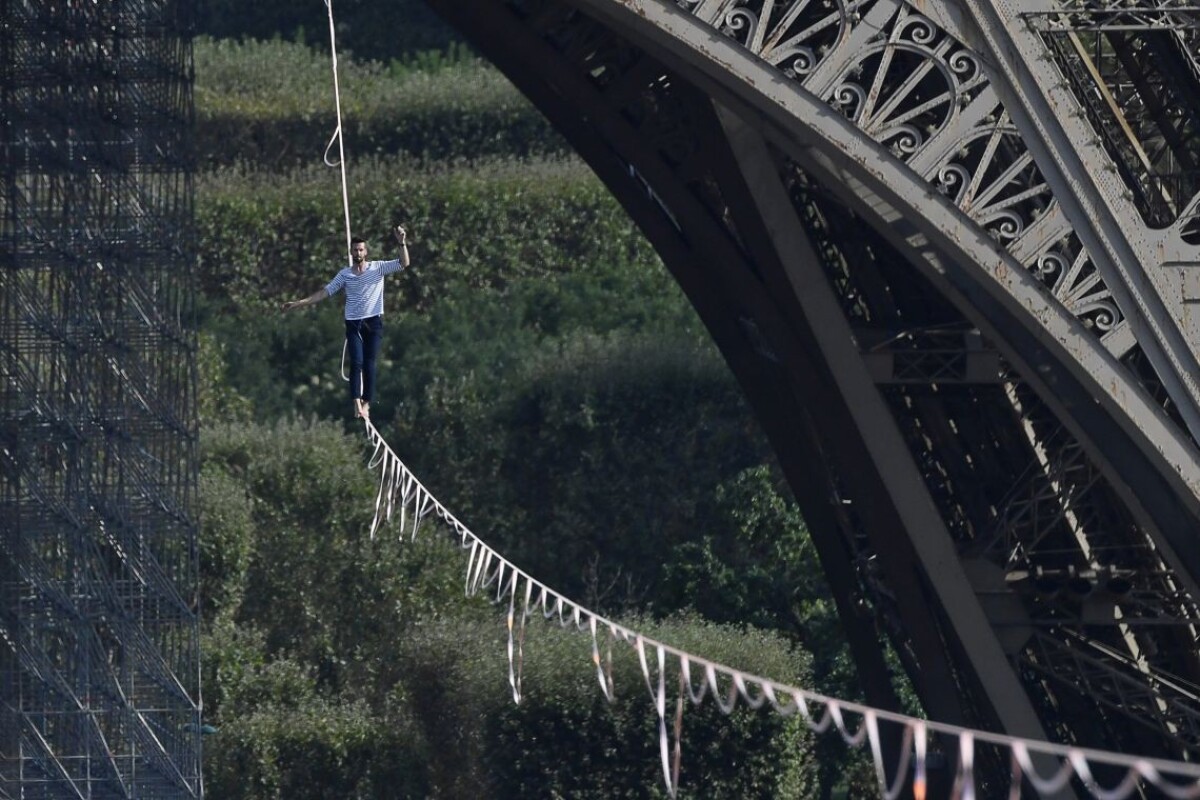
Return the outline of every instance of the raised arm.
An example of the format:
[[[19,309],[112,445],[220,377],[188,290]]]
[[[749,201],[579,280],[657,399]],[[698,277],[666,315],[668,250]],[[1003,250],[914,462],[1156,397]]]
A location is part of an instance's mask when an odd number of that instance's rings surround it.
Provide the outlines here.
[[[407,268],[410,263],[410,258],[407,247],[406,240],[406,232],[403,226],[399,225],[395,229],[394,233],[400,250],[400,254],[398,259],[402,268]]]
[[[300,308],[318,303],[325,299],[329,296],[326,288],[323,288],[303,299],[295,301],[287,301],[282,304],[281,311],[286,312],[296,308]]]

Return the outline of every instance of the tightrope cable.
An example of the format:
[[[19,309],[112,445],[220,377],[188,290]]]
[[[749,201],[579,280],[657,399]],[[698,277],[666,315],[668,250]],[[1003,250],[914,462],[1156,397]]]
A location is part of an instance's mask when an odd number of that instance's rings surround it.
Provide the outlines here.
[[[766,705],[784,717],[799,712],[811,729],[819,733],[834,727],[851,747],[870,746],[882,797],[896,798],[904,781],[910,781],[915,798],[926,798],[928,737],[931,732],[957,740],[959,754],[955,796],[967,800],[976,796],[974,766],[977,743],[1010,750],[1013,785],[1018,790],[1024,777],[1039,791],[1060,789],[1074,774],[1094,797],[1104,800],[1121,800],[1131,795],[1144,780],[1174,800],[1200,799],[1200,765],[1025,739],[922,719],[827,696],[741,671],[662,643],[604,617],[546,586],[501,556],[465,526],[424,487],[367,419],[364,424],[373,451],[368,468],[380,468],[380,482],[369,534],[372,539],[394,510],[399,511],[401,542],[408,526],[413,539],[422,521],[431,515],[443,521],[469,555],[464,588],[469,597],[494,588],[494,603],[507,603],[509,681],[515,702],[521,701],[521,667],[525,622],[540,607],[544,618],[591,635],[590,653],[604,697],[612,699],[611,643],[621,640],[635,651],[659,724],[659,740],[663,779],[672,798],[678,789],[681,744],[682,706],[676,706],[674,747],[669,740],[666,713],[666,669],[673,666],[679,673],[679,703],[686,699],[697,706],[710,694],[721,712],[729,715],[740,702],[751,709]],[[903,726],[903,744],[892,785],[888,786],[878,723]],[[1124,768],[1126,774],[1111,788],[1101,787],[1093,776],[1092,763]],[[1031,754],[1057,759],[1060,769],[1049,779],[1037,774]],[[602,663],[597,630],[607,630],[608,656]],[[859,718],[859,728],[851,733],[844,716],[847,712]],[[697,667],[703,676],[699,691],[694,690],[691,676]],[[821,712],[814,716],[810,703]]]

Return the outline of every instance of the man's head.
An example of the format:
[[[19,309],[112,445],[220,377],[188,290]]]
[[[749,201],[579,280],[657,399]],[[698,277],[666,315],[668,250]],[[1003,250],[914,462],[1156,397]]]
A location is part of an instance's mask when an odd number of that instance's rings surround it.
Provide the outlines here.
[[[351,252],[355,263],[360,263],[364,262],[367,254],[367,246],[365,240],[359,237],[354,237],[351,241]]]

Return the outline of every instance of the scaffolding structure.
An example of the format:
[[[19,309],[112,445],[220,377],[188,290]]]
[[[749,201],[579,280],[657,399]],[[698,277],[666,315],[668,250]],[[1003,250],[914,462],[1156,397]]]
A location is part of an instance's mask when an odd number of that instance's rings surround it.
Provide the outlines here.
[[[192,248],[192,96],[191,11],[187,0],[0,0],[0,521],[0,798],[201,797],[197,529],[194,513],[198,479]]]

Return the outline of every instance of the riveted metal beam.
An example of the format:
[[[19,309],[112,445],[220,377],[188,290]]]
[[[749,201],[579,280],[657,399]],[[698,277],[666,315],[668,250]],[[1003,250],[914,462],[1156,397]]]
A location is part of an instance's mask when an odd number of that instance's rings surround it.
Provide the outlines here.
[[[859,622],[866,597],[901,644],[900,654],[936,716],[957,721],[985,719],[998,694],[996,672],[977,672],[980,652],[1020,667],[1025,701],[1072,708],[1071,735],[1092,739],[1108,731],[1138,749],[1143,741],[1122,714],[1120,698],[1148,692],[1168,707],[1164,719],[1185,718],[1168,706],[1187,699],[1153,690],[1172,670],[1194,675],[1194,593],[1195,455],[1188,437],[1161,412],[1128,321],[1108,314],[1107,290],[1076,241],[1056,250],[1053,243],[1072,234],[1060,204],[1044,206],[1019,239],[1003,245],[1004,225],[988,228],[994,193],[1009,180],[954,186],[954,146],[981,131],[986,148],[1011,145],[1015,130],[990,116],[988,88],[966,89],[956,125],[927,137],[931,148],[903,163],[904,152],[806,90],[819,80],[794,81],[764,54],[781,44],[757,28],[741,42],[712,30],[735,5],[718,0],[689,15],[666,4],[588,0],[460,4],[444,1],[443,10],[553,119],[642,227],[700,313],[759,414],[802,505],[848,626]],[[1082,634],[1101,659],[1055,658],[1055,682],[1037,679],[1035,641],[1063,647]],[[782,265],[795,263],[786,236],[798,236],[821,253],[803,266],[819,297],[800,297]],[[868,674],[882,675],[876,641],[859,629],[850,639]],[[855,64],[854,49],[839,45],[821,80]],[[938,674],[963,691],[959,707],[950,693],[920,685]],[[1012,177],[1031,163],[1019,150],[995,168]],[[1108,676],[1134,682],[1125,690],[1091,698],[1080,686],[1102,692]],[[956,575],[943,593],[934,583],[943,555]],[[899,3],[882,0],[873,14],[906,16]],[[1040,197],[1045,187],[1027,174],[1022,197]],[[706,95],[715,99],[730,126],[717,125]],[[762,211],[762,192],[790,195]],[[928,541],[913,525],[938,522]],[[947,608],[947,598],[972,606],[966,613]],[[1121,666],[1137,662],[1142,678]],[[1055,577],[1071,588],[1054,592]]]
[[[771,283],[774,290],[794,299],[812,331],[867,448],[914,550],[914,554],[964,650],[994,712],[1005,730],[1015,735],[1045,740],[1045,733],[976,596],[976,592],[960,562],[942,518],[929,494],[860,354],[855,350],[853,334],[822,272],[818,256],[796,218],[775,166],[759,133],[745,125],[735,114],[719,108],[719,116],[753,204],[752,211],[761,218],[766,240],[773,246],[783,273]],[[909,618],[908,629],[915,638],[922,634],[920,621]],[[955,691],[953,683],[940,691]],[[930,703],[935,708],[946,702]]]
[[[904,165],[829,106],[719,32],[697,23],[687,12],[656,0],[575,0],[582,7],[655,52],[766,135],[823,181],[824,187],[861,212],[957,304],[1072,430],[1154,537],[1163,554],[1195,596],[1200,572],[1200,541],[1191,534],[1200,524],[1200,454],[1185,432],[1174,426],[1123,366],[1063,306],[1049,300],[1041,283],[1006,251]]]

